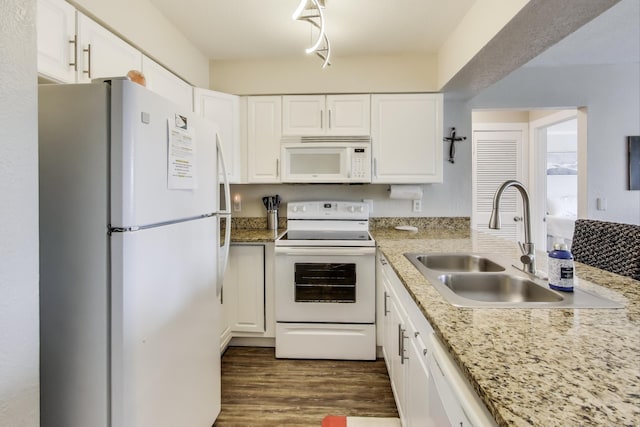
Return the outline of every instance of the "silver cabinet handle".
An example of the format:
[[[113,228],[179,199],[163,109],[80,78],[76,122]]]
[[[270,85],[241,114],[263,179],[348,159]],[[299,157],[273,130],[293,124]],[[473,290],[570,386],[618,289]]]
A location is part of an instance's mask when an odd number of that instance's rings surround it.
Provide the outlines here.
[[[279,178],[280,176],[280,170],[279,159],[276,159],[276,177]]]
[[[74,56],[73,62],[69,62],[68,66],[72,66],[74,67],[74,71],[77,71],[78,64],[77,57],[78,53],[77,52],[77,35],[74,35],[73,39],[69,40],[69,44],[74,46],[73,47],[73,58]]]
[[[377,158],[374,158],[373,161],[373,174],[377,179]]]
[[[384,291],[384,316],[386,317],[389,312],[390,314],[390,311],[388,309],[388,305],[387,301],[389,297],[390,297],[386,291]]]
[[[83,74],[87,74],[88,78],[92,78],[91,71],[91,44],[87,44],[87,48],[83,49],[83,52],[87,53],[87,63],[88,65],[87,70],[83,70]]]
[[[322,129],[324,127],[323,120],[323,112],[324,111],[320,110],[320,128]]]
[[[328,113],[328,128],[331,129],[332,127],[332,112],[329,108]]]
[[[401,346],[400,357],[401,364],[404,364],[404,361],[409,359],[409,358],[405,356],[405,341],[408,337],[404,334],[406,330],[407,329],[404,329],[400,328],[400,342]]]

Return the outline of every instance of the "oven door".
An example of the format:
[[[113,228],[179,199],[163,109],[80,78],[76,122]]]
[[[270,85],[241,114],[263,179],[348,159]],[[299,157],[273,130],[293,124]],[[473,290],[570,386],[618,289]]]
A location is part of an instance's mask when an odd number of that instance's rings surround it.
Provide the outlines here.
[[[282,322],[321,322],[344,323],[373,323],[375,319],[375,247],[275,247],[276,257],[276,320]]]

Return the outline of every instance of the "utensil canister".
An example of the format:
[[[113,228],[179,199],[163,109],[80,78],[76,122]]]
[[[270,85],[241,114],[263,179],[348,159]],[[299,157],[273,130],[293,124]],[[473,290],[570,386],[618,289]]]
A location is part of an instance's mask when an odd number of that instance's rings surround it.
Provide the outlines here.
[[[268,210],[267,213],[267,229],[273,230],[277,230],[278,226],[278,211],[276,210]]]

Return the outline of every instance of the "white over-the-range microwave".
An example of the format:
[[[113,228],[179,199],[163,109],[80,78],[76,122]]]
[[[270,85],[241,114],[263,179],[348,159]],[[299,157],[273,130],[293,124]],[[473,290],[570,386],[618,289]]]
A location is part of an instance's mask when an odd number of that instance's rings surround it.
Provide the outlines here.
[[[283,137],[281,145],[281,158],[282,164],[281,181],[288,183],[370,183],[372,162],[370,137],[366,136],[331,137],[327,136],[317,137],[302,136],[298,137]]]

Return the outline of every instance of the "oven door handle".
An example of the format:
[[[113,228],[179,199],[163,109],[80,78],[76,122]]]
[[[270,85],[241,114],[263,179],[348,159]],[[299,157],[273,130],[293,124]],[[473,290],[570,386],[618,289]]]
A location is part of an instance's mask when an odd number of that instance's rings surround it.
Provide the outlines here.
[[[374,247],[275,247],[275,255],[304,256],[366,256],[375,254],[376,248]]]

